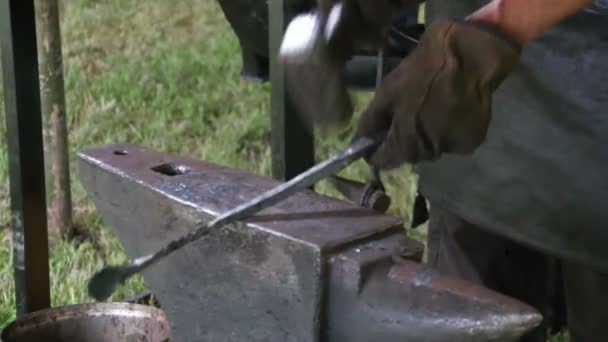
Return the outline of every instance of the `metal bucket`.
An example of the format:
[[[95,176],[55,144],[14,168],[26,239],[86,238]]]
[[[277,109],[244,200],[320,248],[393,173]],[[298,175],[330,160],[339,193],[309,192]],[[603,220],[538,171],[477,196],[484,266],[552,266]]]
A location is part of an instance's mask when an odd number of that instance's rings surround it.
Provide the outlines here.
[[[127,303],[93,303],[67,306],[37,311],[13,322],[5,328],[1,336],[1,342],[32,342],[36,341],[55,342],[73,341],[86,342],[115,342],[119,341],[132,342],[169,342],[171,337],[170,325],[163,311],[153,307]]]

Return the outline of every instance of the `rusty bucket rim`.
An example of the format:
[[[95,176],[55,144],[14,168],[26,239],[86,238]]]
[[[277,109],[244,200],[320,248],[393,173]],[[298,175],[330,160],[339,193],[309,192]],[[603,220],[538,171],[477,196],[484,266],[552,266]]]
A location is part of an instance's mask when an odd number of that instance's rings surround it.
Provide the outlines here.
[[[37,310],[14,320],[2,329],[0,336],[0,341],[6,341],[12,333],[16,333],[21,329],[34,325],[46,324],[44,322],[55,322],[82,316],[86,314],[90,317],[109,315],[113,313],[119,312],[123,313],[130,312],[134,314],[134,316],[147,317],[160,322],[165,322],[168,328],[170,328],[170,323],[164,310],[153,306],[141,304],[124,302],[93,302],[89,303],[71,304]]]

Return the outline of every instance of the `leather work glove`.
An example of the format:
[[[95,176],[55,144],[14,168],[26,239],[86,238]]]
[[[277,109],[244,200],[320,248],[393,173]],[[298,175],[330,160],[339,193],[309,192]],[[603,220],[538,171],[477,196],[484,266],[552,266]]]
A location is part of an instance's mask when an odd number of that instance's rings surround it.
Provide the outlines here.
[[[418,47],[392,72],[386,77],[369,106],[360,119],[355,137],[366,136],[387,132],[386,140],[366,159],[373,165],[382,169],[396,168],[406,161],[412,163],[437,159],[443,153],[470,154],[484,141],[491,117],[491,105],[493,92],[510,73],[518,61],[521,49],[519,45],[498,33],[474,24],[441,19],[429,26],[423,35]]]

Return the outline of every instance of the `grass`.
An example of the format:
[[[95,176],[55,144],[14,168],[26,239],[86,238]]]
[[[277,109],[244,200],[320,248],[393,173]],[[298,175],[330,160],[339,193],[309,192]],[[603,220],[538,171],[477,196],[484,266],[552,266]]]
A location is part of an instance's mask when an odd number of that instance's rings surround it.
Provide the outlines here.
[[[61,241],[51,252],[52,306],[92,301],[85,292],[87,278],[106,262],[117,263],[127,259],[122,247],[101,219],[78,181],[74,165],[76,153],[84,148],[116,142],[135,143],[266,175],[270,175],[269,85],[243,81],[240,77],[240,59],[238,41],[230,29],[215,1],[158,0],[138,1],[118,1],[75,0],[62,2],[62,27],[65,77],[72,167],[75,225],[82,234],[78,238]],[[0,124],[0,209],[0,273],[0,329],[14,319],[14,303],[9,217],[8,179],[5,125]],[[409,207],[415,192],[415,177],[406,167],[388,175],[386,185],[394,201],[391,213],[409,221]],[[318,139],[318,157],[322,158],[346,144],[347,133]],[[146,289],[143,279],[136,277],[118,291],[110,300],[118,300]],[[363,179],[367,171],[362,162],[343,172],[348,177]],[[321,184],[318,191],[337,196],[326,184]],[[359,97],[362,106],[369,97],[364,95]],[[4,107],[2,103],[0,120],[4,121]],[[415,234],[424,237],[423,229]]]

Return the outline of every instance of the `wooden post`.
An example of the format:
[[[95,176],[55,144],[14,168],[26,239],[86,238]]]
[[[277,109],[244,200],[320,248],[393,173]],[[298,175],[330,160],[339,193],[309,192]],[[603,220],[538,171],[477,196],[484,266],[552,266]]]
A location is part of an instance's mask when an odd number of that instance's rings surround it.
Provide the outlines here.
[[[41,106],[44,125],[44,138],[46,173],[46,186],[48,198],[48,217],[49,239],[53,242],[65,235],[72,227],[72,206],[71,199],[69,153],[64,86],[61,37],[58,0],[35,0],[36,8],[38,53],[40,76]]]

